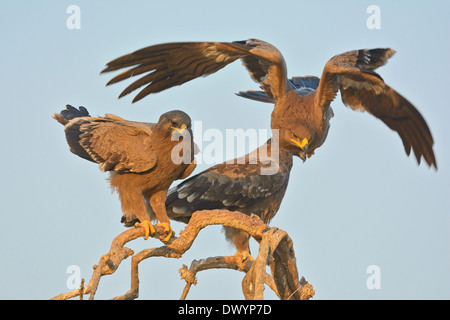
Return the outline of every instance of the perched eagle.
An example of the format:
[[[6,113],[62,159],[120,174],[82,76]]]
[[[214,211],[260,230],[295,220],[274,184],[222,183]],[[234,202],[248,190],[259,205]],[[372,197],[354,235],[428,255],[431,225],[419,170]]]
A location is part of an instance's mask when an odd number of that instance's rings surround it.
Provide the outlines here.
[[[279,209],[288,185],[290,173],[293,163],[293,156],[300,156],[304,152],[300,146],[301,141],[296,132],[291,130],[273,130],[273,136],[262,146],[250,153],[242,157],[216,165],[200,173],[185,180],[169,191],[167,196],[166,205],[167,214],[172,220],[188,223],[193,213],[200,210],[225,209],[231,211],[237,211],[248,215],[254,214],[260,217],[265,223],[269,223]],[[249,233],[230,227],[224,227],[226,238],[234,244],[237,250],[236,256],[243,260],[252,259],[249,248]]]
[[[288,79],[285,60],[279,50],[269,43],[254,38],[245,41],[225,42],[184,42],[159,44],[144,48],[110,61],[102,72],[109,72],[125,68],[129,68],[111,79],[107,85],[119,82],[130,77],[144,74],[141,78],[130,84],[118,97],[122,97],[138,89],[143,87],[133,100],[135,102],[152,93],[156,93],[199,77],[212,74],[236,60],[240,59],[249,72],[252,79],[259,83],[263,92],[254,91],[240,92],[241,96],[275,104],[271,119],[271,129],[288,129],[300,122],[300,133],[302,138],[300,146],[303,150],[302,159],[313,154],[315,149],[322,145],[326,138],[333,113],[330,105],[339,90],[344,104],[355,110],[366,111],[384,122],[388,127],[397,132],[403,143],[405,151],[409,156],[412,148],[419,164],[423,156],[428,165],[437,168],[433,147],[433,138],[426,122],[417,109],[408,101],[385,83],[375,69],[385,64],[395,51],[391,49],[354,50],[332,57],[325,65],[321,78],[305,77],[315,85],[310,86],[311,90],[299,91],[296,84],[301,78]]]
[[[156,124],[128,121],[112,114],[107,114],[103,117],[91,117],[84,107],[77,108],[67,105],[65,110],[54,114],[54,118],[65,127],[65,135],[71,152],[87,160],[98,163],[101,171],[110,172],[109,182],[112,188],[118,192],[123,212],[122,222],[128,227],[136,224],[143,227],[146,232],[145,239],[156,231],[150,220],[157,219],[167,234],[163,241],[169,240],[172,235],[169,219],[166,213],[165,204],[167,191],[174,180],[187,178],[195,168],[194,149],[191,128],[191,119],[186,113],[177,110],[164,113]]]

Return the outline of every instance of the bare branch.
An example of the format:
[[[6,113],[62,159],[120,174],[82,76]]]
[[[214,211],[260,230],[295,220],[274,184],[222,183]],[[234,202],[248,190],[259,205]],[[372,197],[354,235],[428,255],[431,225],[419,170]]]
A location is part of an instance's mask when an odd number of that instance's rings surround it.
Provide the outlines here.
[[[189,291],[191,285],[196,283],[195,275],[199,271],[214,268],[228,268],[246,272],[242,285],[246,299],[263,299],[264,284],[268,285],[281,299],[297,299],[310,298],[314,293],[311,286],[306,282],[299,281],[292,241],[285,232],[276,228],[270,228],[254,215],[249,216],[241,213],[224,210],[205,210],[194,213],[188,225],[180,233],[179,237],[173,237],[163,246],[143,250],[135,255],[132,249],[124,247],[126,243],[144,235],[144,230],[140,228],[131,228],[118,235],[113,241],[109,252],[101,257],[99,263],[94,267],[94,271],[87,286],[57,296],[51,299],[59,300],[68,299],[85,294],[90,294],[89,300],[94,298],[101,276],[113,274],[123,260],[131,255],[131,286],[129,291],[115,298],[119,300],[130,299],[136,299],[139,294],[139,277],[138,266],[141,261],[151,257],[179,258],[190,248],[201,229],[209,225],[224,225],[242,230],[250,234],[260,245],[259,253],[255,261],[246,264],[243,268],[235,257],[214,257],[192,262],[190,269],[185,266],[179,271],[187,283],[181,298],[184,299]],[[266,265],[270,265],[272,276],[265,271]],[[165,236],[157,233],[153,237],[160,240]]]
[[[247,273],[250,269],[254,261],[246,261],[243,269],[239,265],[241,264],[235,256],[220,256],[216,257],[210,257],[205,259],[197,260],[192,261],[189,270],[185,264],[179,271],[182,279],[186,280],[186,285],[181,296],[180,300],[185,300],[186,297],[192,284],[197,285],[197,278],[195,277],[198,272],[211,269],[223,269],[223,268],[236,270],[241,271]],[[265,278],[264,282],[279,296],[272,276],[265,271]]]
[[[196,276],[197,272],[210,269],[228,269],[239,270],[239,268],[234,260],[235,260],[235,256],[219,256],[217,257],[210,257],[205,259],[197,260],[192,261],[190,268],[188,269],[186,265],[183,264],[183,267],[179,270],[181,278],[186,281],[186,285],[181,296],[180,300],[185,300],[188,293],[192,284],[197,285],[197,280]]]

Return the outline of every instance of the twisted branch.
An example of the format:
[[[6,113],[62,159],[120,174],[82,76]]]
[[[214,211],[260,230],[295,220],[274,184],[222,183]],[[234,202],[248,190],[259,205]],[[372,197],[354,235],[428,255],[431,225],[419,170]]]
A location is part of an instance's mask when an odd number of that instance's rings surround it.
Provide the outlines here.
[[[194,213],[185,229],[181,231],[179,237],[172,237],[164,246],[142,250],[136,254],[130,248],[124,247],[126,243],[144,235],[144,228],[131,228],[118,235],[113,241],[109,252],[101,257],[99,263],[94,266],[94,270],[88,285],[54,297],[52,299],[63,300],[88,294],[90,300],[94,299],[101,277],[105,275],[113,274],[123,260],[131,255],[131,289],[124,294],[113,298],[119,300],[136,299],[139,294],[139,277],[138,266],[141,261],[151,257],[179,258],[190,248],[201,229],[209,225],[223,225],[242,230],[250,234],[260,245],[259,254],[253,263],[249,262],[243,266],[233,257],[214,257],[198,261],[194,260],[189,271],[186,266],[179,271],[187,282],[181,298],[185,298],[191,285],[196,283],[195,274],[199,271],[214,268],[229,268],[246,272],[242,285],[245,299],[263,299],[264,282],[282,299],[310,299],[314,294],[312,288],[306,281],[298,279],[296,263],[292,242],[287,233],[276,228],[270,228],[266,225],[255,215],[248,216],[242,213],[223,210],[205,210]],[[272,275],[267,274],[265,270],[266,265],[270,265]],[[157,232],[153,237],[160,240],[165,237]]]

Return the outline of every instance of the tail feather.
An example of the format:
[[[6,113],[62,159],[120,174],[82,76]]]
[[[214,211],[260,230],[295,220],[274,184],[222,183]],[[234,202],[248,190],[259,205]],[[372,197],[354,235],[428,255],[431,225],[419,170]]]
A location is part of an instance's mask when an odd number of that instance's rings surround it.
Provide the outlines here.
[[[297,91],[300,90],[309,90],[309,93],[315,91],[317,88],[319,84],[320,80],[320,78],[315,76],[305,76],[301,77],[299,76],[295,76],[297,77],[292,77],[289,81],[295,88]]]
[[[248,90],[250,91],[241,91],[237,93],[236,94],[236,95],[249,99],[261,102],[270,103],[275,103],[275,101],[273,97],[269,97],[264,91]]]
[[[315,91],[319,84],[320,78],[313,76],[306,76],[302,77],[292,77],[289,82],[297,93],[301,95],[307,95]],[[263,91],[251,90],[246,91],[240,91],[235,95],[249,99],[261,102],[270,103],[275,103],[275,99],[269,96]]]

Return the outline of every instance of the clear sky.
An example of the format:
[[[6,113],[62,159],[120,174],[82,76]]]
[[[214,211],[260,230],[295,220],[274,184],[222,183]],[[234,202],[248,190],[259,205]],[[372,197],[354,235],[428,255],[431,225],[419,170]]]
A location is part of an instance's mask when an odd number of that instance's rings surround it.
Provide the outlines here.
[[[243,99],[233,94],[238,91],[258,88],[238,61],[215,74],[146,98],[132,105],[132,96],[116,99],[126,83],[104,87],[113,74],[99,75],[105,63],[121,55],[149,45],[172,41],[228,41],[258,38],[276,45],[286,58],[289,76],[320,75],[327,60],[337,53],[363,48],[390,47],[398,52],[379,72],[386,82],[413,103],[428,122],[435,140],[435,149],[439,170],[435,171],[406,156],[400,138],[376,118],[347,109],[338,98],[332,105],[335,112],[327,142],[305,163],[295,158],[289,186],[279,212],[270,224],[286,231],[293,240],[299,271],[314,287],[317,299],[450,299],[450,250],[449,136],[448,75],[450,71],[449,1],[202,1],[1,1],[0,10],[2,124],[0,128],[1,157],[0,294],[1,299],[46,299],[67,291],[68,266],[77,266],[87,282],[101,255],[109,251],[111,240],[122,231],[120,203],[97,166],[70,153],[64,138],[63,128],[50,117],[67,104],[86,106],[92,115],[112,113],[130,120],[154,122],[163,113],[172,109],[185,110],[194,121],[202,121],[202,129],[269,129],[271,105]],[[212,256],[234,254],[234,249],[225,241],[221,227],[208,227],[202,231],[191,249],[180,259],[149,259],[140,264],[140,299],[179,299],[185,284],[179,277],[178,269],[196,259]],[[241,288],[243,273],[229,270],[214,270],[198,273],[198,285],[191,288],[190,299],[243,299]],[[130,259],[126,259],[114,275],[102,278],[96,298],[108,299],[126,292],[130,285]],[[66,24],[68,7],[74,4],[81,9],[81,29],[69,29]],[[370,15],[366,11],[371,4],[380,7],[380,29],[369,29],[366,23]],[[369,266],[376,266],[380,272],[381,288],[368,289]],[[155,240],[138,239],[128,245],[135,251],[161,245]],[[173,223],[177,235],[184,225]],[[265,298],[276,298],[267,287]],[[210,164],[202,164],[194,173],[206,169]],[[252,250],[256,255],[257,245],[252,242]]]

